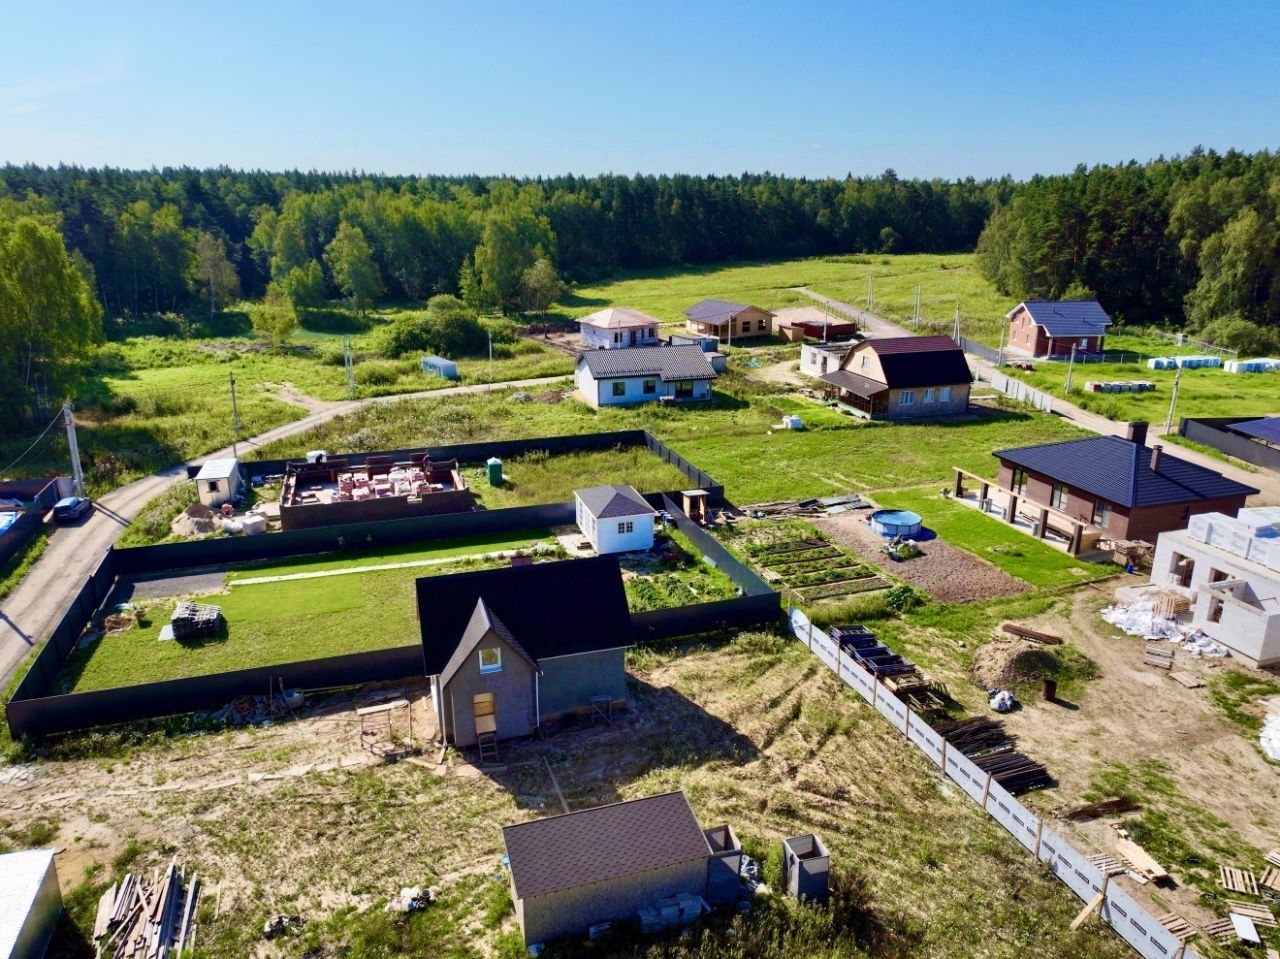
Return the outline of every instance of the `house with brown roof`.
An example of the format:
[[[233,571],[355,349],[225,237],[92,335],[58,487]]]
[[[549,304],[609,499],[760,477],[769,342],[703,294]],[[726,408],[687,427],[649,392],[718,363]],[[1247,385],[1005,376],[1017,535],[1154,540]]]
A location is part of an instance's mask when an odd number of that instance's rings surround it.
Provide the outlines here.
[[[659,319],[636,309],[624,307],[614,308],[610,307],[581,318],[578,322],[583,347],[589,349],[613,349],[642,346],[657,346],[659,342],[658,335]]]
[[[542,818],[502,828],[515,910],[527,946],[587,932],[594,925],[629,919],[644,911],[651,915],[672,912],[676,922],[694,919],[710,899],[711,904],[737,900],[742,850],[728,825],[702,830],[683,790]]]
[[[818,377],[826,386],[825,395],[844,410],[871,419],[900,419],[958,414],[967,411],[972,375],[963,351],[949,336],[907,336],[870,339],[855,343],[844,355],[839,367]]]
[[[704,299],[684,311],[686,318],[686,328],[689,333],[705,336],[717,336],[724,345],[731,345],[736,340],[773,336],[774,313],[752,305],[716,299]]]
[[[502,740],[527,736],[551,719],[626,702],[625,649],[633,645],[629,611],[617,557],[600,557],[508,567],[418,579],[416,586],[424,665],[442,738],[460,747],[495,744]]]

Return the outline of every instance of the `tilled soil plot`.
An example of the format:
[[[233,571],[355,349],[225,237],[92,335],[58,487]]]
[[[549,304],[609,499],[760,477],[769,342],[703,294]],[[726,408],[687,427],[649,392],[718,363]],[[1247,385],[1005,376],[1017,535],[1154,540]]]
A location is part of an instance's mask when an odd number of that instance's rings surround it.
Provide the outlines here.
[[[835,541],[857,553],[862,559],[921,589],[940,602],[967,602],[1021,594],[1031,590],[1029,585],[981,559],[938,538],[922,543],[922,555],[897,563],[880,550],[885,540],[868,528],[862,516],[839,515],[815,520],[814,525]]]

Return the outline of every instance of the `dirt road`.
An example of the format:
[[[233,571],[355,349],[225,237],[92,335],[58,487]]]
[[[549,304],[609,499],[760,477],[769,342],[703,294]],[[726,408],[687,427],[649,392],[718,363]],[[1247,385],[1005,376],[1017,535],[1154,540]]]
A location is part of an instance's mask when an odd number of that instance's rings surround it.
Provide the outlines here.
[[[95,512],[80,525],[56,530],[39,560],[0,608],[0,686],[4,685],[25,656],[51,633],[69,601],[143,506],[187,473],[185,462],[114,490],[97,501]],[[481,393],[493,388],[523,388],[549,385],[564,380],[565,376],[529,379],[491,385],[481,384],[360,400],[316,404],[316,409],[301,418],[241,442],[238,449],[241,455],[267,443],[300,433],[364,405],[401,400]],[[193,462],[232,455],[230,446]]]

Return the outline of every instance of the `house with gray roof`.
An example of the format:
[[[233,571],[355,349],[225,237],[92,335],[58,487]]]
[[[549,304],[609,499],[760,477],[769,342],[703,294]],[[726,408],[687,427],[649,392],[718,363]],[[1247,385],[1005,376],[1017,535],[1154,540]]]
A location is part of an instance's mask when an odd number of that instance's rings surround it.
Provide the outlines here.
[[[767,310],[751,305],[716,299],[704,299],[685,310],[686,328],[689,333],[705,336],[718,336],[723,344],[730,345],[736,340],[773,336],[775,314]]]
[[[633,645],[629,610],[616,557],[601,557],[515,566],[418,579],[416,587],[425,672],[430,679],[433,704],[444,741],[463,747],[527,736],[548,721],[576,713],[590,712],[594,704],[620,704],[626,701],[625,649]]]
[[[651,402],[677,403],[703,401],[711,399],[711,384],[717,374],[706,354],[697,345],[641,347],[629,349],[588,351],[578,357],[575,373],[575,386],[580,397],[593,407]]]
[[[683,791],[674,791],[507,826],[502,830],[510,871],[512,899],[527,946],[587,932],[592,925],[630,919],[643,910],[686,913],[675,921],[694,919],[705,907],[705,896],[715,902],[736,900],[741,849],[728,825],[703,831]]]
[[[658,333],[660,321],[655,317],[636,309],[624,307],[610,307],[583,317],[578,321],[583,346],[588,349],[611,349],[654,346],[659,344]]]
[[[653,548],[656,511],[634,488],[624,485],[604,485],[575,491],[576,522],[597,553],[602,554],[647,550]]]
[[[0,956],[4,959],[41,959],[46,953],[54,928],[63,906],[53,849],[41,849],[0,854]]]
[[[1068,357],[1073,353],[1102,353],[1107,330],[1113,321],[1097,301],[1024,301],[1008,313],[1009,327],[1007,349],[1013,352],[1034,357]]]

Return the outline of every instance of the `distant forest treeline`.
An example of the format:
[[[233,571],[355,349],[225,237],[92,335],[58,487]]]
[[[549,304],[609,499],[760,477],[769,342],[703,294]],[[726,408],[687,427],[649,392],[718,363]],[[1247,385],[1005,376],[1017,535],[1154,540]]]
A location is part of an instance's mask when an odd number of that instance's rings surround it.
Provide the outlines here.
[[[320,276],[330,296],[344,292],[327,253],[343,222],[358,227],[369,247],[385,297],[422,301],[435,293],[459,293],[468,274],[504,307],[515,307],[512,281],[544,253],[568,281],[596,279],[622,269],[846,252],[910,252],[971,250],[993,209],[1011,196],[1013,181],[902,181],[890,171],[879,177],[816,181],[782,177],[612,176],[504,180],[475,177],[396,177],[356,174],[238,172],[231,169],[135,171],[66,167],[7,166],[0,168],[0,193],[21,201],[33,194],[61,218],[62,235],[93,269],[95,287],[109,317],[189,309],[207,292],[221,256],[233,267],[239,293],[255,298],[297,269],[297,285]]]
[[[839,253],[977,251],[984,272],[1009,298],[1096,295],[1114,315],[1131,323],[1195,327],[1248,351],[1280,349],[1280,161],[1276,155],[1196,150],[1184,157],[1090,168],[1028,180],[905,180],[888,171],[879,177],[813,180],[773,176],[616,176],[504,179],[179,169],[151,171],[13,166],[0,167],[0,195],[58,215],[68,248],[82,260],[107,316],[131,318],[280,290],[298,305],[343,294],[362,306],[380,298],[423,301],[435,293],[458,293],[480,308],[521,309],[529,270],[545,258],[568,281],[592,280],[626,269]]]

